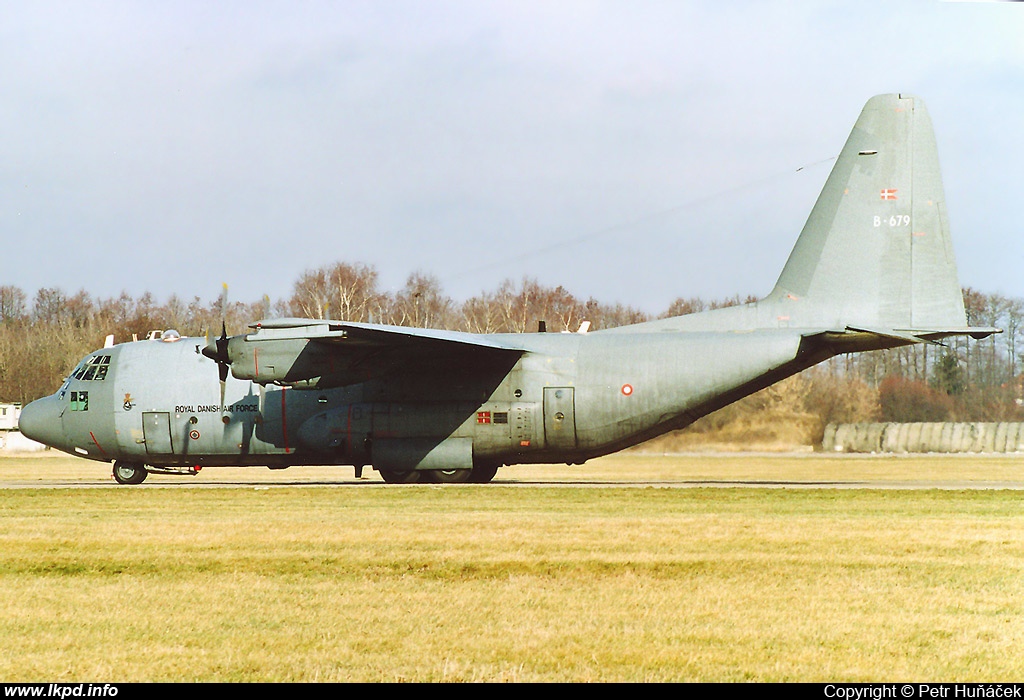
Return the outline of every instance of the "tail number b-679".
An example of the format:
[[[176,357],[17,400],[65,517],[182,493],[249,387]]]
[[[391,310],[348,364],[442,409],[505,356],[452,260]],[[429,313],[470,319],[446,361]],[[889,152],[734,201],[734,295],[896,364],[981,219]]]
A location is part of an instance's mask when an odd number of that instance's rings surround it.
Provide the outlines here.
[[[896,214],[887,217],[875,215],[873,218],[873,223],[874,227],[880,227],[884,224],[890,227],[901,227],[910,226],[911,222],[911,218],[910,215],[900,215]]]

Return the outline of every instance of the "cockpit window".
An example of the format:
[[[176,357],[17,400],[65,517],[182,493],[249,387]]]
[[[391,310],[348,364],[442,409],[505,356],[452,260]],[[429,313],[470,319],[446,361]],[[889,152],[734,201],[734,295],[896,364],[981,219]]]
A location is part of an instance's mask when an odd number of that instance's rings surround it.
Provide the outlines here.
[[[111,355],[97,355],[90,358],[85,362],[79,366],[73,374],[73,378],[83,381],[97,381],[104,380],[108,373]]]
[[[71,391],[70,407],[72,411],[88,411],[88,391]]]

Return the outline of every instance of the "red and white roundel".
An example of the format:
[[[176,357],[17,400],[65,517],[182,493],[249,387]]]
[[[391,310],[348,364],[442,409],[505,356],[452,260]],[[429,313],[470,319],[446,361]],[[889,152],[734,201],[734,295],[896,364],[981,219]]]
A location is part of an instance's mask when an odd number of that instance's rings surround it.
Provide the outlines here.
[[[198,430],[192,430],[189,432],[189,436],[192,440],[196,440],[200,438],[200,434]]]
[[[624,396],[630,396],[633,392],[633,386],[627,383],[622,386],[621,391]]]

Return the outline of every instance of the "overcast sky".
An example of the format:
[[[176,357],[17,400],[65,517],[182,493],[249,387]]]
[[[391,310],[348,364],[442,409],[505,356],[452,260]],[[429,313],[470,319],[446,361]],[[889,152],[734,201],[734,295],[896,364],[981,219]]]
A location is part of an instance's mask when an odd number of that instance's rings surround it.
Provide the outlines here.
[[[881,92],[911,92],[925,99],[935,125],[962,285],[1024,298],[1024,239],[1019,198],[1024,170],[1024,3],[873,2],[578,2],[574,1],[444,2],[0,2],[0,284],[17,284],[31,297],[43,286],[95,294],[215,299],[225,281],[236,301],[285,298],[302,271],[341,261],[373,264],[385,289],[396,290],[416,270],[437,276],[446,292],[458,301],[525,276],[604,302],[623,302],[657,314],[678,296],[762,295],[770,290],[865,100]]]

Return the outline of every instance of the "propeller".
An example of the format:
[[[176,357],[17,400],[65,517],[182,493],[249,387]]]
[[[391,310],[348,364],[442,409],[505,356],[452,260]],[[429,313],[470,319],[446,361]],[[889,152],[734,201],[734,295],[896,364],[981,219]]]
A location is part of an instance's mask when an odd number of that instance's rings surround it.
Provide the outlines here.
[[[228,351],[229,339],[227,335],[226,326],[227,294],[229,288],[225,282],[221,297],[221,312],[222,326],[221,335],[212,342],[208,342],[206,347],[202,350],[202,354],[215,361],[218,365],[220,385],[220,405],[223,413],[224,409],[227,377],[231,360]]]
[[[230,359],[228,353],[228,339],[226,331],[226,322],[222,321],[222,332],[220,337],[216,339],[216,360],[218,364],[219,379],[220,385],[220,404],[222,412],[225,410],[226,381],[229,369]]]

